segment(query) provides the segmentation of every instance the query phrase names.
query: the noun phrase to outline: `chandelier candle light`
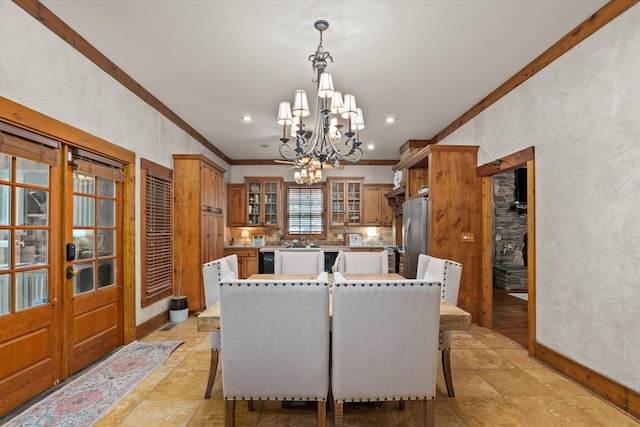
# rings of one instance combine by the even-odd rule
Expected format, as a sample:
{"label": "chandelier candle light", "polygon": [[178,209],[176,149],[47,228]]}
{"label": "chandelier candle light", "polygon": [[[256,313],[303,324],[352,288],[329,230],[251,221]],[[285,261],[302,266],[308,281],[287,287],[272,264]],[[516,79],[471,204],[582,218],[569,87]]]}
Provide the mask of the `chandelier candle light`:
{"label": "chandelier candle light", "polygon": [[322,178],[321,170],[317,169],[311,165],[310,167],[301,169],[302,170],[294,172],[294,179],[297,184],[306,184],[311,185],[320,182]]}
{"label": "chandelier candle light", "polygon": [[[313,161],[321,166],[319,171],[314,171],[314,176],[320,175],[325,162],[337,167],[342,160],[354,163],[359,161],[363,153],[360,147],[359,132],[364,126],[362,110],[356,107],[355,97],[351,94],[342,95],[340,91],[334,90],[331,74],[325,71],[328,61],[334,62],[331,54],[323,50],[322,39],[323,32],[330,26],[326,20],[318,20],[313,25],[320,33],[320,42],[315,52],[309,56],[314,71],[318,90],[317,109],[313,130],[306,130],[302,118],[310,115],[306,92],[302,90],[295,91],[293,110],[288,102],[280,102],[277,123],[283,126],[283,135],[279,149],[282,158],[292,161],[296,166],[304,167]],[[344,125],[340,123],[339,118],[347,120],[347,131],[343,132]],[[289,144],[288,132],[290,128],[291,137],[295,137],[295,144]],[[304,171],[308,176],[312,171]]]}

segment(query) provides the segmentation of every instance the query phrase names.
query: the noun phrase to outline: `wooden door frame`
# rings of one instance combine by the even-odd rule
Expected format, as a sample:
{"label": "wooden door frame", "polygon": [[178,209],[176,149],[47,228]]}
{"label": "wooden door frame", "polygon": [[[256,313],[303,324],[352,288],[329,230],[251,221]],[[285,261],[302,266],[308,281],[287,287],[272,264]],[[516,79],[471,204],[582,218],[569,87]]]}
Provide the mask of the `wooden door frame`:
{"label": "wooden door frame", "polygon": [[494,243],[493,239],[494,229],[493,176],[507,171],[526,166],[527,170],[527,240],[528,302],[528,349],[530,357],[534,355],[534,345],[536,337],[535,296],[536,289],[535,280],[535,174],[534,146],[525,149],[485,164],[478,167],[476,175],[481,179],[481,215],[482,219],[481,260],[481,290],[480,325],[487,327],[492,327],[492,303],[493,269],[494,259],[493,255]]}
{"label": "wooden door frame", "polygon": [[[122,206],[123,210],[122,251],[123,277],[123,336],[125,345],[136,339],[135,258],[135,173],[136,153],[102,139],[10,100],[0,95],[0,120],[59,141],[63,144],[92,151],[124,163],[123,199]],[[58,283],[66,281],[64,268],[60,268],[59,272],[51,274],[58,274]],[[67,161],[66,156],[62,156],[59,165],[62,172]],[[65,239],[59,239],[59,247],[60,253],[64,253]]]}

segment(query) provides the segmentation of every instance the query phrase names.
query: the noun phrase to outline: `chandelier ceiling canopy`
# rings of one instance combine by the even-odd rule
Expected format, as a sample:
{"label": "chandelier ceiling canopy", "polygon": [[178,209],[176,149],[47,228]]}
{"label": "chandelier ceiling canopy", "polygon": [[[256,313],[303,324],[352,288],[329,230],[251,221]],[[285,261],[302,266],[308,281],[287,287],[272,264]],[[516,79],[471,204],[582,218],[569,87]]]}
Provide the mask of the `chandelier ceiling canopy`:
{"label": "chandelier ceiling canopy", "polygon": [[[282,158],[292,161],[296,166],[305,167],[312,161],[317,162],[321,170],[326,162],[337,167],[342,160],[354,163],[360,160],[363,153],[360,147],[359,131],[364,129],[363,111],[356,106],[355,96],[351,94],[342,95],[340,91],[334,90],[331,74],[325,71],[328,61],[334,62],[331,54],[323,50],[323,32],[330,26],[326,20],[318,20],[313,25],[320,33],[320,42],[315,52],[309,56],[315,75],[314,81],[317,85],[317,106],[313,128],[308,130],[303,119],[311,114],[305,90],[295,90],[293,108],[289,102],[280,102],[277,123],[283,126],[283,134],[279,151]],[[294,139],[290,142],[289,134]]]}

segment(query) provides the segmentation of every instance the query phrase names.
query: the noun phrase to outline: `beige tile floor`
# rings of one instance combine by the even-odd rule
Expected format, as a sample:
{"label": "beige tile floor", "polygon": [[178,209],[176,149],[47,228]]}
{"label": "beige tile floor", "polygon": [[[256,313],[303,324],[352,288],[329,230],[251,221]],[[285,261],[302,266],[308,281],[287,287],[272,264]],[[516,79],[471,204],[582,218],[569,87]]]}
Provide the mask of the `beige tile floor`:
{"label": "beige tile floor", "polygon": [[[640,423],[527,355],[524,349],[510,340],[488,329],[474,326],[468,331],[455,332],[452,361],[456,398],[448,398],[441,371],[438,376],[436,407],[436,426],[636,426]],[[224,426],[224,407],[219,370],[210,400],[203,399],[208,373],[210,354],[208,333],[197,333],[196,320],[192,316],[186,322],[175,325],[168,331],[159,330],[146,337],[142,341],[180,340],[185,341],[166,362],[135,388],[94,426]],[[356,404],[345,405],[345,426],[420,426],[421,406],[418,402],[407,402],[406,409],[401,412],[393,402],[382,405]],[[245,404],[237,404],[236,426],[314,426],[316,422],[315,407],[311,404],[302,407],[283,409],[278,402],[255,403],[256,411],[248,412]],[[331,413],[327,413],[327,426],[334,425]]]}

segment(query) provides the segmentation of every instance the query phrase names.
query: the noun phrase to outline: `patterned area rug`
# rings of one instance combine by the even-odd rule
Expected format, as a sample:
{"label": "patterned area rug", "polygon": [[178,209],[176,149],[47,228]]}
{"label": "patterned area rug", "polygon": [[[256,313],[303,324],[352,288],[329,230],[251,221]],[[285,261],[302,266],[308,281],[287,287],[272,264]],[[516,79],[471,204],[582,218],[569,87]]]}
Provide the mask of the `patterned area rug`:
{"label": "patterned area rug", "polygon": [[134,341],[79,377],[29,408],[6,424],[5,427],[39,426],[90,426],[106,413],[121,399],[168,358],[169,356],[182,342],[178,341],[156,342],[144,342]]}

